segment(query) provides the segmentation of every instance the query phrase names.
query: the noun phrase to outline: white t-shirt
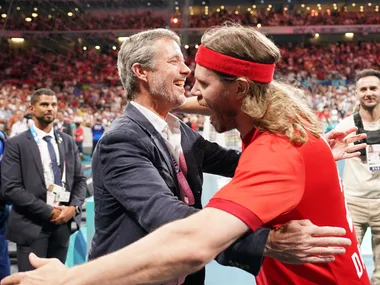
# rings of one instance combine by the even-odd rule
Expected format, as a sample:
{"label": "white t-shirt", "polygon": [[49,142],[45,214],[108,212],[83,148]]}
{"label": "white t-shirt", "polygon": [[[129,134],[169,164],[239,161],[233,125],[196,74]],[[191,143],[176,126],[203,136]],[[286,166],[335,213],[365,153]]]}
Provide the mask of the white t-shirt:
{"label": "white t-shirt", "polygon": [[[365,161],[359,157],[345,160],[345,164],[342,181],[343,181],[345,195],[349,197],[353,197],[371,199],[380,199],[380,171],[370,171],[368,168],[367,161]],[[349,116],[340,122],[336,128],[336,130],[345,130],[355,126],[353,116]],[[380,130],[380,120],[374,123],[370,123],[363,121],[363,126],[365,130],[371,131]]]}

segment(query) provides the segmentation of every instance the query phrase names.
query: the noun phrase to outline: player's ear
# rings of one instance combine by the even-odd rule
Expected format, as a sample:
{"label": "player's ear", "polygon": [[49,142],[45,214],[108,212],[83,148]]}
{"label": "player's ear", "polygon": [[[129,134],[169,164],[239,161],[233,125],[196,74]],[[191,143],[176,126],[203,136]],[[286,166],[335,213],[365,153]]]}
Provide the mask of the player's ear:
{"label": "player's ear", "polygon": [[249,91],[250,87],[250,85],[247,79],[239,77],[239,78],[236,79],[234,83],[236,84],[236,95],[238,100],[243,99]]}

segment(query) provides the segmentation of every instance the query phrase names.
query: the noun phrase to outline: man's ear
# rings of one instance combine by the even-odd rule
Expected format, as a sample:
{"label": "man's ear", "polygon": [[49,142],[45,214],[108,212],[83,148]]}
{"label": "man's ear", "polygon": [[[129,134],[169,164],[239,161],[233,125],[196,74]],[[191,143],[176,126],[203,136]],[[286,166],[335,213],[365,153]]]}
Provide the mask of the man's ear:
{"label": "man's ear", "polygon": [[249,91],[250,85],[248,81],[244,78],[237,78],[235,82],[236,85],[237,83],[236,90],[236,95],[238,96],[237,99],[239,100],[245,97],[246,95]]}
{"label": "man's ear", "polygon": [[147,82],[147,78],[148,70],[142,67],[143,66],[139,63],[134,63],[131,68],[133,73],[134,73],[136,77],[143,81]]}

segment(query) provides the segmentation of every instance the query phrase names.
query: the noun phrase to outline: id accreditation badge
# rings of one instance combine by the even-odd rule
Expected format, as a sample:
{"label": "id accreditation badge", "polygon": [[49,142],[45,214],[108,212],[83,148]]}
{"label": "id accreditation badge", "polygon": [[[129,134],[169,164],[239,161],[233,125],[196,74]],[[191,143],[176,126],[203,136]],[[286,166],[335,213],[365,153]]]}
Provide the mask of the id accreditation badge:
{"label": "id accreditation badge", "polygon": [[376,171],[380,171],[380,144],[372,144],[374,145],[369,145],[366,147],[366,151],[367,163],[369,170],[373,172]]}
{"label": "id accreditation badge", "polygon": [[70,197],[71,193],[67,191],[63,191],[59,193],[57,199],[58,197],[59,202],[68,203],[70,201]]}
{"label": "id accreditation badge", "polygon": [[60,194],[63,190],[64,191],[62,187],[58,185],[54,184],[52,184],[48,187],[47,196],[47,204],[51,206],[58,206],[60,201],[59,200],[59,192]]}

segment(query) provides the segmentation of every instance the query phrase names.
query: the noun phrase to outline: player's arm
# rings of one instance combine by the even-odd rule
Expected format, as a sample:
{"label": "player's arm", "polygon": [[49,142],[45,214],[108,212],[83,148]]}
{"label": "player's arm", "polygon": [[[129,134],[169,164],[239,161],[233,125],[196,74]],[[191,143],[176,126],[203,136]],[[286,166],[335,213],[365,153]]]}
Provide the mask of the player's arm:
{"label": "player's arm", "polygon": [[142,239],[123,249],[85,264],[67,270],[60,262],[55,261],[32,258],[32,264],[40,268],[37,270],[13,275],[3,280],[1,284],[37,284],[41,285],[54,284],[80,285],[93,284],[127,284],[131,285],[138,284],[159,284],[168,280],[197,271],[210,261],[220,252],[226,248],[241,235],[248,231],[248,226],[232,215],[217,209],[210,208],[201,211],[187,218],[173,222],[164,226]]}
{"label": "player's arm", "polygon": [[171,111],[175,112],[184,113],[194,114],[198,114],[203,115],[210,116],[211,114],[210,110],[206,107],[199,105],[198,101],[197,100],[197,96],[193,96],[186,99],[185,103],[181,106]]}

